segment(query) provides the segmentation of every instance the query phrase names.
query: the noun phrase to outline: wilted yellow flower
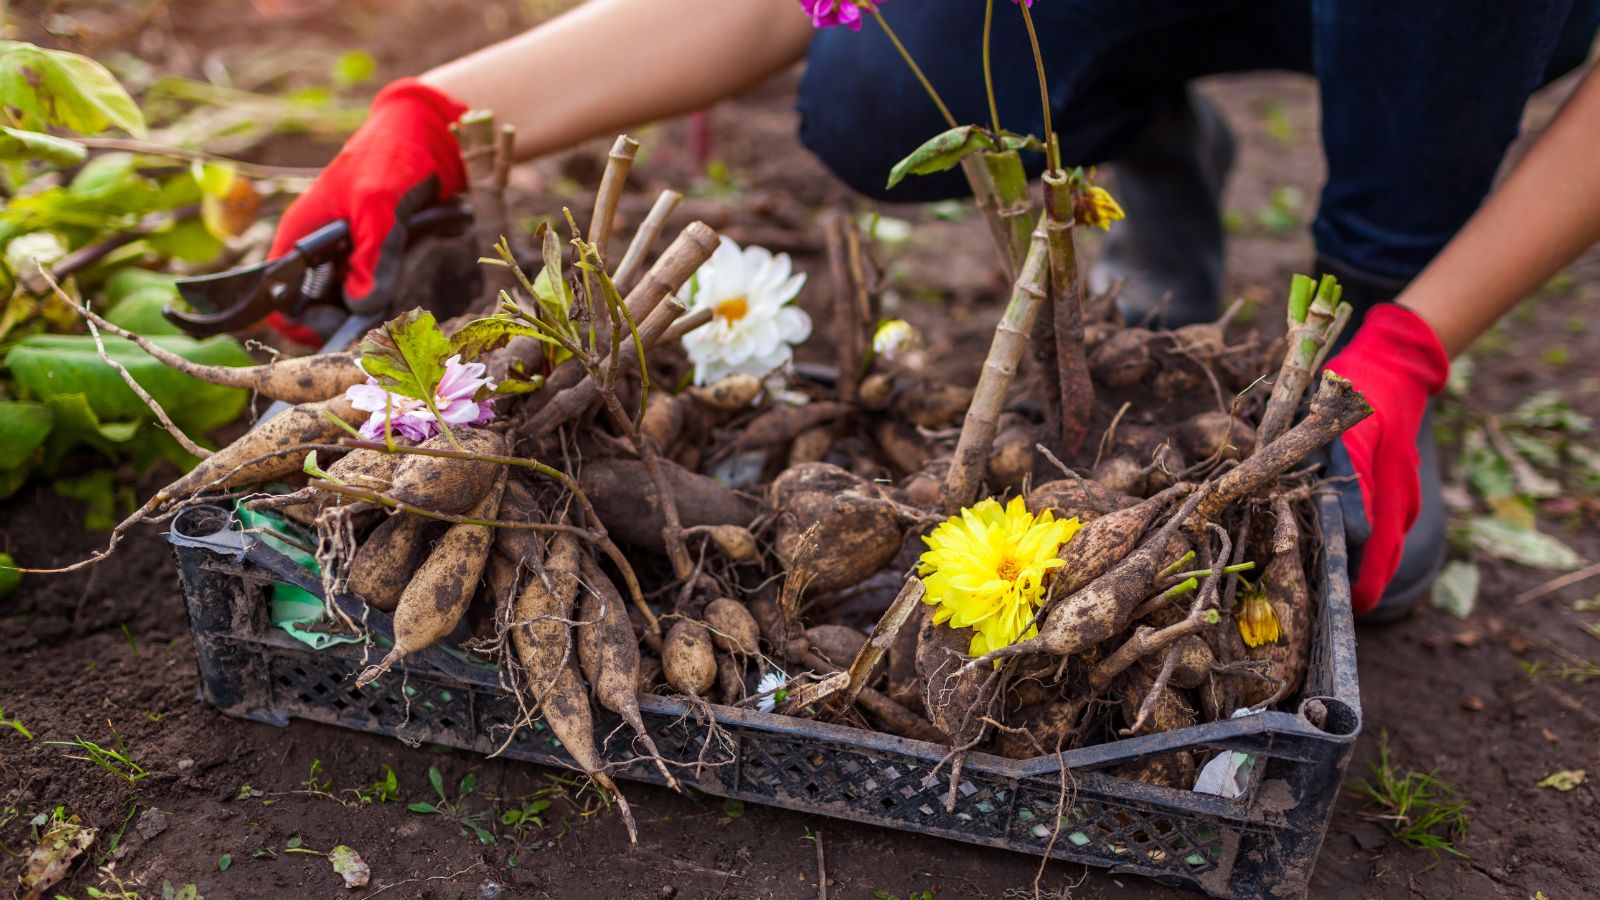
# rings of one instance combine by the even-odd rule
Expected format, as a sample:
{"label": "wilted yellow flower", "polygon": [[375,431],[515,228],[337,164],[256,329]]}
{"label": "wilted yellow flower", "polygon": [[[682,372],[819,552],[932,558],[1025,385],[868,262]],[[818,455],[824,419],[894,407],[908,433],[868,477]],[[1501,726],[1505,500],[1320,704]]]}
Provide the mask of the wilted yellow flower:
{"label": "wilted yellow flower", "polygon": [[1063,564],[1057,556],[1060,547],[1081,527],[1077,517],[1058,521],[1048,509],[1037,516],[1029,512],[1019,496],[1004,507],[988,498],[954,515],[923,539],[929,548],[921,557],[919,571],[926,588],[924,602],[937,606],[934,623],[975,629],[968,653],[976,656],[1032,636],[1038,631],[1030,623],[1044,595],[1047,573]]}
{"label": "wilted yellow flower", "polygon": [[1241,637],[1247,646],[1253,648],[1278,641],[1280,636],[1280,624],[1275,610],[1268,599],[1264,589],[1258,587],[1246,591],[1236,613],[1237,624]]}
{"label": "wilted yellow flower", "polygon": [[1101,187],[1086,184],[1076,197],[1074,213],[1079,223],[1108,231],[1111,223],[1125,218],[1125,212],[1108,191]]}

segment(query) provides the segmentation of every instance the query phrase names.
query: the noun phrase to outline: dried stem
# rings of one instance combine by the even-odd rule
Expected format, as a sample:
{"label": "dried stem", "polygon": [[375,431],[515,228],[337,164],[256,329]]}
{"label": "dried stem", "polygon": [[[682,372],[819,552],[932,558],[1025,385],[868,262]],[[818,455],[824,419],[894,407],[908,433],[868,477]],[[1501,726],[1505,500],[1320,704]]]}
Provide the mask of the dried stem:
{"label": "dried stem", "polygon": [[1198,510],[1201,520],[1213,520],[1237,499],[1265,488],[1279,475],[1304,461],[1313,453],[1371,414],[1372,408],[1348,380],[1332,372],[1324,372],[1319,390],[1312,400],[1309,415],[1279,438],[1259,448],[1236,467],[1223,474],[1213,482],[1214,487]]}
{"label": "dried stem", "polygon": [[971,504],[976,498],[1007,394],[1015,375],[1035,320],[1047,296],[1045,285],[1048,261],[1046,236],[1036,229],[1006,310],[999,323],[964,422],[944,488],[944,504],[949,513]]}
{"label": "dried stem", "polygon": [[[95,264],[116,250],[158,231],[166,229],[181,221],[192,219],[200,214],[200,205],[190,204],[167,211],[147,215],[136,225],[93,244],[82,247],[67,254],[51,265],[48,270],[58,280],[64,280],[71,275]],[[22,276],[20,285],[31,294],[41,294],[50,287],[43,277],[44,268],[41,264],[38,272]]]}
{"label": "dried stem", "polygon": [[1316,362],[1337,337],[1336,323],[1340,328],[1349,318],[1350,312],[1339,315],[1340,306],[1348,307],[1339,300],[1342,289],[1332,276],[1324,276],[1320,284],[1314,285],[1309,277],[1294,275],[1288,305],[1288,328],[1286,353],[1257,431],[1258,440],[1262,445],[1273,441],[1287,429],[1315,372]]}
{"label": "dried stem", "polygon": [[917,608],[925,593],[925,588],[920,578],[911,577],[881,617],[868,640],[864,642],[848,670],[849,680],[845,692],[834,704],[834,710],[845,710],[852,706],[878,663],[894,643],[899,632]]}
{"label": "dried stem", "polygon": [[830,215],[824,224],[824,229],[833,285],[834,341],[837,358],[837,399],[843,403],[852,403],[856,395],[868,351],[872,321],[870,286],[867,279],[860,234],[850,214],[841,212]]}
{"label": "dried stem", "polygon": [[675,319],[662,337],[662,343],[672,345],[680,342],[685,335],[709,323],[715,317],[715,309],[705,308]]}
{"label": "dried stem", "polygon": [[[1094,406],[1094,390],[1088,369],[1084,335],[1083,292],[1076,256],[1072,189],[1068,179],[1058,171],[1044,175],[1046,228],[1050,265],[1050,303],[1053,316],[1056,370],[1053,374],[1058,383],[1061,406],[1059,443],[1065,455],[1073,455],[1081,448],[1090,428]],[[1045,372],[1042,376],[1049,380],[1053,373]]]}
{"label": "dried stem", "polygon": [[1090,693],[1095,696],[1105,690],[1114,678],[1143,656],[1165,649],[1185,637],[1197,633],[1207,625],[1208,613],[1214,612],[1214,603],[1231,550],[1231,540],[1224,529],[1214,525],[1210,525],[1223,545],[1215,555],[1210,578],[1183,620],[1161,629],[1142,626],[1136,628],[1133,636],[1095,666],[1088,678]]}
{"label": "dried stem", "polygon": [[528,531],[568,533],[586,540],[595,540],[598,536],[591,530],[562,523],[525,522],[442,513],[392,498],[379,492],[324,480],[312,480],[311,485],[325,491],[349,497],[409,514],[454,524],[463,524]]}
{"label": "dried stem", "polygon": [[617,205],[639,147],[639,142],[625,135],[616,138],[608,156],[607,161],[596,196],[586,241],[594,246],[603,261],[606,257],[615,220]]}
{"label": "dried stem", "polygon": [[[689,225],[667,249],[625,301],[628,312],[638,324],[638,331],[645,350],[657,343],[672,322],[684,309],[674,296],[678,290],[710,256],[717,244],[717,233],[701,221]],[[544,391],[550,398],[521,428],[529,436],[540,439],[587,410],[599,397],[600,383],[591,377],[582,359],[574,358],[558,368],[549,378]],[[625,360],[638,355],[637,345],[631,334],[619,347],[620,358]],[[606,367],[603,361],[597,368]]]}
{"label": "dried stem", "polygon": [[[100,359],[117,372],[128,387],[152,412],[160,426],[172,436],[186,452],[202,459],[209,457],[212,452],[193,442],[171,419],[163,408],[137,381],[125,366],[110,357],[95,322],[99,316],[85,318]],[[71,306],[78,307],[62,289],[54,277],[41,265],[37,265],[37,274],[58,297]]]}
{"label": "dried stem", "polygon": [[625,252],[620,263],[614,268],[613,281],[619,290],[625,293],[632,290],[643,269],[647,256],[664,228],[667,220],[682,199],[680,192],[668,189],[662,191],[636,231]]}
{"label": "dried stem", "polygon": [[[509,160],[500,160],[501,130],[496,128],[493,112],[485,110],[471,110],[452,127],[460,150],[473,210],[474,241],[480,254],[509,238],[510,230],[505,191]],[[474,309],[486,310],[495,307],[501,292],[513,290],[515,283],[513,272],[504,267],[484,266],[482,293],[473,304]]]}

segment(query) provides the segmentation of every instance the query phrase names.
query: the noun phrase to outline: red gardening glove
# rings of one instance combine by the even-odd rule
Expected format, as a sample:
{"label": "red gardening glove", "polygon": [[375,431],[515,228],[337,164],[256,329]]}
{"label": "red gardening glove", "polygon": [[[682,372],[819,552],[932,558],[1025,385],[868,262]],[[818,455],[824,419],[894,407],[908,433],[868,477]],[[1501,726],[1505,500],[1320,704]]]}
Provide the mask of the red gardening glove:
{"label": "red gardening glove", "polygon": [[[368,312],[383,308],[394,294],[406,238],[405,223],[414,213],[460,192],[465,187],[465,171],[450,127],[466,110],[466,105],[411,77],[389,84],[374,97],[367,121],[356,131],[307,192],[290,205],[282,217],[270,252],[274,259],[290,251],[295,241],[333,220],[344,219],[350,224],[354,244],[344,283],[344,300],[353,311]],[[267,322],[290,340],[319,347],[323,337],[275,312]]]}
{"label": "red gardening glove", "polygon": [[1421,508],[1416,438],[1428,399],[1443,391],[1449,372],[1449,359],[1431,327],[1415,312],[1390,302],[1370,309],[1359,331],[1345,349],[1326,364],[1326,368],[1348,379],[1373,407],[1373,414],[1349,430],[1342,439],[1359,480],[1360,494],[1370,527],[1352,592],[1352,606],[1357,613],[1374,609],[1399,565],[1406,535]]}

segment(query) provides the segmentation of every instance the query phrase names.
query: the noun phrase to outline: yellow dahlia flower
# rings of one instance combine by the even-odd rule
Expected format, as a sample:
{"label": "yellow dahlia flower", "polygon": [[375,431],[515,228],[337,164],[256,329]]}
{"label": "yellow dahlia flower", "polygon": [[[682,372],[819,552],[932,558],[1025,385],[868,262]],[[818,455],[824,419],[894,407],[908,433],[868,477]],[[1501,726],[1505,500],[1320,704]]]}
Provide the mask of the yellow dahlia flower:
{"label": "yellow dahlia flower", "polygon": [[1241,637],[1247,646],[1253,648],[1278,641],[1280,637],[1280,624],[1274,608],[1267,596],[1262,584],[1246,591],[1237,609],[1237,626]]}
{"label": "yellow dahlia flower", "polygon": [[1077,197],[1075,216],[1082,224],[1108,231],[1112,222],[1125,218],[1125,212],[1108,191],[1098,186],[1087,186]]}
{"label": "yellow dahlia flower", "polygon": [[935,606],[934,623],[975,630],[968,653],[976,656],[1035,635],[1038,630],[1029,624],[1044,596],[1048,572],[1064,564],[1057,556],[1060,547],[1081,527],[1077,517],[1058,521],[1049,510],[1036,516],[1029,512],[1019,496],[1003,507],[995,499],[986,499],[948,519],[923,539],[929,548],[921,557],[919,571],[927,588],[923,601]]}

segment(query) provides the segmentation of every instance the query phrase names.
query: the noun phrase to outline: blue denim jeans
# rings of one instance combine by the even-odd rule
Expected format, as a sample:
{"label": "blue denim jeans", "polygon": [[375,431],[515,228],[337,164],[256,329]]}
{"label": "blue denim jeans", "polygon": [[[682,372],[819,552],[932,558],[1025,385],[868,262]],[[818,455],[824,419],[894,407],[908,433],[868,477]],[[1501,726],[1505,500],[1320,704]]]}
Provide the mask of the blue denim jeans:
{"label": "blue denim jeans", "polygon": [[[1139,135],[1157,99],[1197,77],[1227,72],[1286,70],[1316,75],[1320,85],[1323,143],[1328,172],[1313,232],[1319,254],[1382,279],[1408,280],[1423,268],[1470,216],[1488,192],[1532,91],[1583,63],[1600,20],[1600,0],[1042,0],[1031,7],[1044,53],[1055,126],[1068,164],[1113,162]],[[891,165],[946,125],[876,23],[869,20],[858,34],[836,28],[814,38],[799,98],[802,141],[854,190],[882,200],[921,201],[962,195],[966,189],[959,171],[908,179],[891,192],[884,188]],[[981,66],[983,0],[888,0],[881,10],[962,123],[989,123]],[[997,0],[992,45],[1000,121],[1009,130],[1043,135],[1038,88],[1022,18],[1011,2]]]}

